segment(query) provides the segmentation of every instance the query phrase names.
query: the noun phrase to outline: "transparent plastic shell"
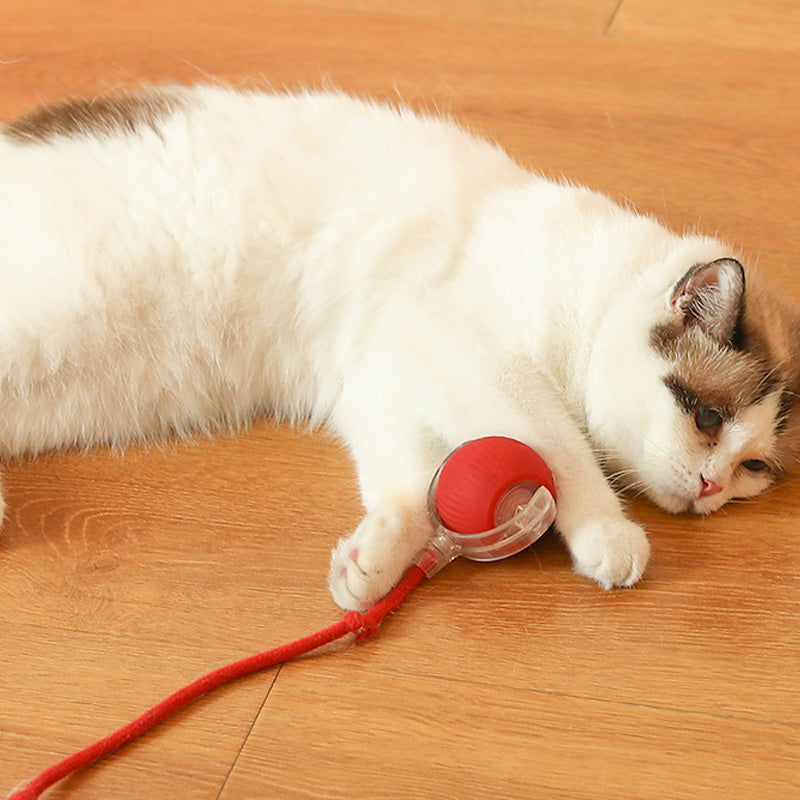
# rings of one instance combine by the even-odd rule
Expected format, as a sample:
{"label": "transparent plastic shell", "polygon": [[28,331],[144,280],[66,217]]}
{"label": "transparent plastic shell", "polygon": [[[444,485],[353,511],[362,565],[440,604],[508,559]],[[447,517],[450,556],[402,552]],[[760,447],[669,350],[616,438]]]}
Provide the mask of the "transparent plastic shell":
{"label": "transparent plastic shell", "polygon": [[428,497],[428,509],[436,528],[436,533],[429,546],[416,562],[430,577],[459,555],[474,561],[485,562],[496,561],[518,553],[541,537],[553,524],[556,514],[555,502],[547,487],[524,483],[512,487],[497,505],[494,516],[499,523],[495,528],[479,533],[463,534],[447,529],[442,522],[436,507],[436,494],[439,473],[437,473],[430,486]]}

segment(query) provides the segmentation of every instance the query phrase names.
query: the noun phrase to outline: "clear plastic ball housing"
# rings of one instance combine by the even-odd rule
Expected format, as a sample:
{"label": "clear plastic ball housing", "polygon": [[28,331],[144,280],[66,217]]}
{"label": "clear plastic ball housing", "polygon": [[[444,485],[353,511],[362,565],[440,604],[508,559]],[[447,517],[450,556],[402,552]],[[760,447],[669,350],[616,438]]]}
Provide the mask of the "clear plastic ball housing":
{"label": "clear plastic ball housing", "polygon": [[[439,514],[439,480],[449,459],[442,464],[432,480],[428,494],[428,509],[436,528],[436,533],[429,547],[420,557],[418,563],[429,577],[457,557],[462,556],[472,561],[487,562],[496,561],[516,554],[540,538],[553,524],[556,514],[553,477],[541,458],[531,450],[535,458],[529,462],[535,469],[517,474],[509,482],[504,475],[497,492],[490,488],[482,494],[482,503],[487,506],[477,516],[487,522],[487,530],[477,530],[470,524],[465,532],[449,529]],[[491,439],[489,447],[496,451],[498,437],[486,437]],[[480,447],[481,439],[467,444]],[[521,443],[509,440],[517,445],[531,449]],[[493,472],[489,470],[485,472],[491,480]]]}

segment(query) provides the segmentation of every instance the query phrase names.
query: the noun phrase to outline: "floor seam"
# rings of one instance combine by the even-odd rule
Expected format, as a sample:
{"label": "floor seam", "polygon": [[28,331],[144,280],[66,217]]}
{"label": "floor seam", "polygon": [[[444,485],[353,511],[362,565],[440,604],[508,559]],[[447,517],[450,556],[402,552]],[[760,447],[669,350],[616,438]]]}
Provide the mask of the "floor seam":
{"label": "floor seam", "polygon": [[276,673],[265,694],[256,712],[246,733],[245,734],[220,787],[216,800],[221,800],[223,794],[239,762],[245,748],[277,682],[284,665],[278,665]]}
{"label": "floor seam", "polygon": [[606,37],[610,35],[611,28],[612,28],[615,22],[623,4],[624,0],[619,0],[619,1],[614,9],[608,22],[603,32],[603,36]]}

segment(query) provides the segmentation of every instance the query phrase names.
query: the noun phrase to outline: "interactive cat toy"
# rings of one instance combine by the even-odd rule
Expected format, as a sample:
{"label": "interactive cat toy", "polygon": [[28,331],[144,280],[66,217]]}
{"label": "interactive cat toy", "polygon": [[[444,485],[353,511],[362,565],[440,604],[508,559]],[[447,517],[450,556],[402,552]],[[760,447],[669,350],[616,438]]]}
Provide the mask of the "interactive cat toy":
{"label": "interactive cat toy", "polygon": [[475,561],[494,561],[516,554],[539,538],[552,524],[556,516],[554,479],[547,465],[535,451],[517,440],[494,436],[469,441],[451,453],[436,473],[429,489],[428,508],[437,530],[432,542],[389,594],[366,612],[349,611],[339,622],[300,640],[246,658],[211,672],[177,691],[117,731],[47,769],[21,789],[10,795],[8,800],[35,800],[49,787],[76,771],[86,767],[152,728],[168,716],[205,694],[240,677],[284,662],[328,644],[350,633],[358,640],[374,634],[382,620],[396,609],[425,576],[430,577],[459,555]]}

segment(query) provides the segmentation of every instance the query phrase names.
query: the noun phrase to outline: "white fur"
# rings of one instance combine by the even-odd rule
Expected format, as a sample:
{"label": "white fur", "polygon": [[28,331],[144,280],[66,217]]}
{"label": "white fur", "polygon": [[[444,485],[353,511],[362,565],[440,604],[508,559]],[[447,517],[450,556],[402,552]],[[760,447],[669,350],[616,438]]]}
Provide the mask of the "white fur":
{"label": "white fur", "polygon": [[[327,422],[345,440],[356,461],[367,515],[357,530],[334,550],[329,584],[337,602],[348,607],[368,605],[390,588],[431,533],[424,514],[426,486],[443,456],[461,441],[487,434],[511,435],[537,447],[556,474],[559,504],[558,525],[579,570],[606,586],[634,584],[648,561],[645,532],[627,520],[597,461],[597,449],[670,508],[667,495],[696,499],[702,469],[680,427],[686,424],[661,380],[668,368],[647,343],[651,327],[670,316],[669,292],[690,266],[730,254],[723,245],[703,237],[680,237],[586,189],[556,184],[525,171],[498,149],[449,123],[328,93],[274,96],[203,87],[177,91],[187,104],[154,129],[103,138],[79,137],[25,145],[0,137],[0,451],[9,455],[234,424],[263,411]],[[721,477],[739,458],[759,457],[763,425],[754,409],[718,471]],[[658,455],[662,448],[682,464],[678,479]]]}

